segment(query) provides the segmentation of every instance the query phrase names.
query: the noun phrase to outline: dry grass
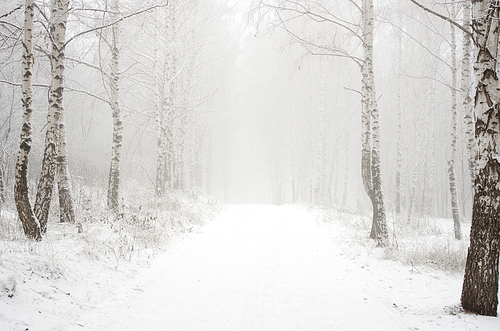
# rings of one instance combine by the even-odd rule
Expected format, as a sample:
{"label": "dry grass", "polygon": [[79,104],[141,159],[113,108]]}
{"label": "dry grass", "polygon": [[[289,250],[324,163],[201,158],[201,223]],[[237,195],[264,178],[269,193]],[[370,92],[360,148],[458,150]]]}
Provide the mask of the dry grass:
{"label": "dry grass", "polygon": [[[389,217],[388,222],[390,237],[390,244],[380,251],[382,257],[388,259],[397,261],[414,267],[425,266],[453,273],[460,273],[464,271],[467,249],[469,243],[468,234],[469,229],[467,224],[462,224],[463,240],[454,240],[453,223],[452,219],[438,219],[418,217]],[[376,242],[368,238],[371,225],[371,218],[341,211],[329,209],[323,209],[319,215],[320,221],[335,225],[335,231],[341,232],[339,236],[345,241],[345,245],[349,247],[346,251],[357,252],[352,254],[367,254],[375,249]]]}

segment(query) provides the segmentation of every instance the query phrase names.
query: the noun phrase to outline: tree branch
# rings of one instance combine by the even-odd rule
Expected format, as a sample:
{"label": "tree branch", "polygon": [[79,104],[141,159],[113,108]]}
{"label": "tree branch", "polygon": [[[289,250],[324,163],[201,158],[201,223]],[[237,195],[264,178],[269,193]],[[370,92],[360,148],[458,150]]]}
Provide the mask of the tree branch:
{"label": "tree branch", "polygon": [[22,8],[22,5],[20,5],[9,12],[0,16],[0,18],[2,18],[6,17],[10,15],[16,11]]}
{"label": "tree branch", "polygon": [[64,47],[70,42],[76,38],[80,36],[88,33],[106,28],[116,24],[131,17],[136,16],[148,11],[152,10],[152,9],[164,7],[168,5],[168,1],[167,3],[159,5],[152,6],[144,9],[137,12],[135,12],[120,18],[111,23],[99,26],[76,34],[67,40],[63,46]]}
{"label": "tree branch", "polygon": [[[71,92],[75,92],[82,93],[97,99],[110,105],[111,105],[111,102],[90,92],[83,90],[73,88],[68,86],[64,86],[65,89]],[[23,84],[19,83],[3,80],[0,80],[0,84],[7,84],[12,86],[21,87],[22,85]],[[46,84],[32,84],[33,87],[37,87],[50,89],[50,86]]]}
{"label": "tree branch", "polygon": [[473,34],[464,27],[451,19],[428,8],[419,3],[415,0],[409,0],[419,7],[428,12],[450,23],[458,28],[468,35],[473,41],[475,45],[477,45],[477,41],[475,39]]}

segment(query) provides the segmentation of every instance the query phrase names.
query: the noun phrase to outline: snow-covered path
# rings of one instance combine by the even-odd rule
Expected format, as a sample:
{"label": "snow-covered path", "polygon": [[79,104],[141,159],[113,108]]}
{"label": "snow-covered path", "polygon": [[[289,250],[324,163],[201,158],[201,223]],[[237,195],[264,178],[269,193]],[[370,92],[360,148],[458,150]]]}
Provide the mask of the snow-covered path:
{"label": "snow-covered path", "polygon": [[[355,258],[349,248],[342,245],[327,227],[316,223],[312,214],[300,208],[289,206],[228,206],[218,219],[169,247],[147,274],[132,280],[112,297],[92,312],[84,313],[69,330],[327,330],[473,330],[476,316],[466,315],[464,319],[444,312],[444,306],[458,303],[460,278],[443,279],[433,276],[411,273],[410,268],[401,266],[394,262],[374,259]],[[500,326],[494,318],[481,326]]]}

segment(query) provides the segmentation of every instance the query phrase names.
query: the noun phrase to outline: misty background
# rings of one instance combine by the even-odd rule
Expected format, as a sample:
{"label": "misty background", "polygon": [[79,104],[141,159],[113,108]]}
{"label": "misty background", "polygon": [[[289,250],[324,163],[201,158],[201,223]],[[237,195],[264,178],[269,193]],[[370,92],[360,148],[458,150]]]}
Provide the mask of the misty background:
{"label": "misty background", "polygon": [[[302,17],[281,16],[253,1],[201,1],[174,1],[176,32],[174,40],[163,34],[165,21],[155,10],[126,19],[120,25],[120,72],[119,95],[124,124],[121,175],[124,190],[146,186],[154,187],[158,154],[154,104],[153,77],[155,69],[162,78],[164,60],[173,49],[177,60],[175,139],[185,139],[183,174],[186,188],[205,192],[231,203],[285,204],[294,202],[339,206],[348,211],[368,213],[372,207],[361,182],[361,69],[351,58],[335,56],[327,49],[310,45],[340,45],[355,57],[361,54],[360,41],[327,22],[315,22]],[[412,214],[451,218],[447,163],[450,154],[451,114],[450,24],[430,15],[409,2],[391,1],[376,2],[374,64],[380,116],[383,189],[387,212],[394,213],[398,126],[398,109],[401,109],[402,147],[402,207],[405,212],[413,202]],[[106,102],[110,93],[104,74],[98,70],[109,71],[111,51],[96,34],[85,34],[73,40],[66,48],[66,86],[64,99],[70,170],[74,182],[101,187],[107,185],[112,139],[111,107]],[[15,161],[17,154],[22,113],[20,89],[4,82],[20,82],[20,45],[8,52],[6,46],[1,52],[0,114],[2,158],[7,196],[12,194]],[[47,110],[47,89],[34,86],[33,135],[29,178],[34,181],[39,177]],[[461,215],[470,217],[471,191],[466,156],[462,108],[458,107],[458,146],[455,166]],[[105,9],[106,3],[94,1],[74,1],[67,27],[69,37],[101,23],[107,19],[101,12],[86,10],[91,7]],[[35,52],[34,84],[44,84],[50,80],[50,64],[40,49],[48,48],[49,42],[40,30],[34,35],[39,49]],[[356,22],[360,16],[350,2],[324,1],[325,5],[344,19]],[[155,2],[120,1],[120,10],[124,16]],[[8,17],[22,27],[22,16],[19,12]],[[446,12],[445,4],[430,4],[435,10]],[[4,1],[0,8],[5,12],[12,6]],[[155,67],[153,55],[156,46],[159,60]],[[293,197],[293,184],[297,187],[298,197]],[[156,24],[158,44],[153,43]],[[284,17],[288,31],[281,24]],[[457,50],[462,40],[457,37]],[[195,181],[194,172],[201,176]]]}

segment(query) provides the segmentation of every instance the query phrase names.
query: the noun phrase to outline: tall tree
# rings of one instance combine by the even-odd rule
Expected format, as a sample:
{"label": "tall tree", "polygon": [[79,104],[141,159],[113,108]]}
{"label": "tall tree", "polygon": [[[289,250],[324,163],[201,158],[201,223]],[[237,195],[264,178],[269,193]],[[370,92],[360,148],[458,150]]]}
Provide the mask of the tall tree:
{"label": "tall tree", "polygon": [[474,15],[472,22],[472,29],[477,49],[474,70],[477,82],[474,101],[474,110],[476,119],[475,128],[475,133],[478,149],[478,155],[474,185],[473,209],[470,236],[470,245],[468,249],[464,279],[461,298],[462,308],[482,315],[497,316],[499,269],[500,232],[500,187],[499,183],[500,173],[500,131],[499,123],[500,113],[500,83],[497,74],[499,42],[499,0],[472,1],[472,11]]}
{"label": "tall tree", "polygon": [[471,27],[471,2],[469,0],[463,2],[463,24],[465,31],[463,31],[462,56],[461,69],[461,88],[464,118],[466,133],[468,156],[468,165],[472,184],[472,188],[474,186],[476,162],[477,147],[474,135],[474,120],[472,99],[471,92],[471,39],[470,35]]}
{"label": "tall tree", "polygon": [[113,14],[113,19],[116,23],[112,25],[112,32],[111,51],[112,57],[111,62],[110,89],[113,124],[113,135],[110,168],[108,184],[107,205],[112,210],[117,211],[119,206],[118,200],[119,198],[120,172],[120,164],[122,144],[123,123],[122,121],[118,95],[119,87],[119,11],[118,0],[113,0],[112,3],[111,10]]}
{"label": "tall tree", "polygon": [[40,225],[32,210],[29,197],[27,171],[28,167],[29,153],[31,149],[32,141],[32,129],[31,124],[32,110],[32,69],[34,60],[33,55],[33,45],[32,41],[34,22],[34,0],[26,0],[25,4],[24,25],[23,51],[22,60],[22,96],[23,120],[21,136],[20,149],[16,165],[15,184],[14,188],[16,205],[25,235],[32,239],[41,240],[41,232]]}
{"label": "tall tree", "polygon": [[[451,99],[452,103],[451,112],[452,123],[451,138],[451,144],[450,148],[451,150],[450,157],[448,161],[448,173],[452,212],[454,224],[454,233],[456,239],[460,240],[462,236],[461,234],[460,215],[458,203],[457,189],[455,171],[454,165],[457,146],[457,88],[456,90],[457,82],[457,74],[458,70],[456,58],[456,49],[455,26],[450,23],[451,35],[451,69],[452,73],[451,88]],[[456,20],[456,9],[454,0],[452,0],[450,6],[451,19]]]}
{"label": "tall tree", "polygon": [[64,117],[63,97],[64,65],[66,41],[65,42],[66,27],[69,9],[69,0],[52,0],[51,7],[52,12],[58,17],[57,25],[56,29],[58,29],[57,39],[52,42],[57,46],[53,50],[52,57],[57,59],[57,67],[53,69],[57,74],[60,86],[57,90],[57,99],[60,104],[58,105],[59,117],[57,122],[58,138],[57,165],[60,220],[62,222],[74,222],[75,218],[74,211],[71,181],[68,164],[68,156],[66,132]]}
{"label": "tall tree", "polygon": [[[51,82],[49,90],[47,124],[44,154],[42,165],[41,175],[38,182],[37,191],[34,209],[35,214],[40,223],[42,233],[46,232],[49,211],[56,173],[56,160],[58,149],[58,127],[63,106],[64,76],[64,46],[67,16],[67,3],[52,0],[51,5],[51,12],[49,26],[50,39],[52,46],[52,50],[50,54],[51,72]],[[66,12],[64,12],[64,6],[66,6]]]}
{"label": "tall tree", "polygon": [[[365,98],[365,121],[364,130],[369,130],[364,132],[365,136],[371,136],[372,146],[364,146],[363,153],[370,153],[370,158],[365,155],[365,159],[362,165],[366,168],[363,170],[365,176],[371,175],[371,180],[366,179],[371,183],[371,187],[367,191],[372,203],[373,212],[372,227],[370,237],[377,240],[380,245],[386,245],[388,238],[388,232],[382,190],[380,144],[380,133],[379,114],[375,90],[375,80],[373,64],[373,50],[374,28],[373,0],[363,0],[362,5],[363,48],[363,62],[362,67]],[[369,145],[370,140],[365,138],[366,141]],[[364,188],[368,188],[366,184]]]}

